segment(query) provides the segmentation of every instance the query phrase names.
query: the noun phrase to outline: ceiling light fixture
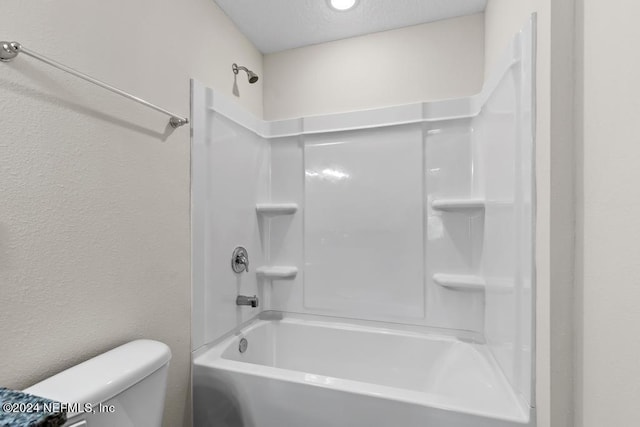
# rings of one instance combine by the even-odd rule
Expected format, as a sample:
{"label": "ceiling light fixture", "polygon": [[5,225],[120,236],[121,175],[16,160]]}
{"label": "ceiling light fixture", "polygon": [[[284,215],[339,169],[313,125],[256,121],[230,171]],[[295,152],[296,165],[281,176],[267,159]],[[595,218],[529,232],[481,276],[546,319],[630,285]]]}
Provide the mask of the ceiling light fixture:
{"label": "ceiling light fixture", "polygon": [[354,7],[357,1],[358,0],[329,0],[329,3],[332,8],[339,11],[345,11],[350,9]]}

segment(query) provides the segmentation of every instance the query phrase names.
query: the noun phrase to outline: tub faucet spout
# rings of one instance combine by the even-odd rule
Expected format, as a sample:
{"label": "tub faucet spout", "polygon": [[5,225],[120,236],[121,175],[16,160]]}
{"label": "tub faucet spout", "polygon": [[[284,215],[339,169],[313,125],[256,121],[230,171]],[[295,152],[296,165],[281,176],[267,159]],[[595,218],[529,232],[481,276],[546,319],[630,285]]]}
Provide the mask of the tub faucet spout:
{"label": "tub faucet spout", "polygon": [[250,306],[254,308],[255,308],[259,306],[259,300],[257,296],[247,296],[239,295],[236,300],[236,304],[239,306]]}

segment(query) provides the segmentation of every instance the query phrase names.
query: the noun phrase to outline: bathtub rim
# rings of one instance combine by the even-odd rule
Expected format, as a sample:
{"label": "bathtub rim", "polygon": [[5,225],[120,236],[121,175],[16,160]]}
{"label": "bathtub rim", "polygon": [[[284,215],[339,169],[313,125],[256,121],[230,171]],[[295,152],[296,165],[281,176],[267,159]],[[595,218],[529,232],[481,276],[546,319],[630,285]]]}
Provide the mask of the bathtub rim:
{"label": "bathtub rim", "polygon": [[218,338],[206,343],[192,351],[192,360],[229,338],[245,330],[254,323],[260,321],[276,321],[284,319],[297,319],[306,322],[316,322],[349,327],[357,326],[381,331],[387,331],[395,333],[410,333],[432,337],[452,338],[462,342],[486,345],[487,343],[483,335],[478,331],[458,329],[454,329],[380,321],[357,319],[335,316],[289,312],[274,310],[266,310],[259,313]]}
{"label": "bathtub rim", "polygon": [[[217,369],[244,375],[255,376],[268,379],[338,391],[343,393],[359,395],[426,407],[431,409],[515,423],[524,426],[530,425],[535,416],[535,408],[530,407],[515,391],[500,368],[481,335],[472,331],[445,330],[430,328],[391,324],[386,327],[380,327],[387,322],[355,321],[351,319],[274,311],[267,311],[259,314],[218,339],[192,352],[192,376],[196,377],[197,371],[204,369]],[[471,409],[466,409],[424,399],[434,394],[395,387],[366,382],[333,377],[223,358],[223,354],[236,340],[261,326],[285,319],[289,323],[332,328],[343,327],[349,330],[373,333],[390,333],[407,337],[426,338],[432,341],[444,341],[463,344],[482,354],[503,383],[507,385],[510,393],[517,403],[518,415],[507,415],[501,416]],[[379,326],[367,325],[372,323]]]}

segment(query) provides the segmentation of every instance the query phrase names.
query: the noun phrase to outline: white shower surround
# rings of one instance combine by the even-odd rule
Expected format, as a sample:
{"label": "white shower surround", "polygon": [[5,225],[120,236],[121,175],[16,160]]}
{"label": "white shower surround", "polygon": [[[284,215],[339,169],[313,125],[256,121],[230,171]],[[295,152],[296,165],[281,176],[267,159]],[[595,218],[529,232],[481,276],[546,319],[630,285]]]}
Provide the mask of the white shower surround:
{"label": "white shower surround", "polygon": [[[193,81],[193,222],[194,296],[193,347],[197,355],[218,351],[220,339],[239,330],[263,310],[387,322],[389,328],[402,328],[401,323],[448,330],[458,336],[471,335],[482,341],[524,406],[536,407],[532,401],[533,201],[532,181],[533,125],[533,24],[516,37],[497,72],[479,95],[463,99],[406,105],[374,110],[271,122],[260,121],[230,101]],[[379,139],[378,148],[393,157],[393,138],[398,132],[410,135],[402,139],[420,159],[419,195],[423,220],[415,227],[422,242],[421,263],[410,257],[406,266],[418,268],[400,285],[417,292],[408,299],[394,301],[395,287],[379,285],[377,301],[367,301],[366,283],[358,283],[342,264],[333,271],[337,283],[329,282],[331,275],[309,275],[308,257],[309,180],[302,177],[328,153],[321,147],[351,147],[331,155],[352,157],[350,168],[358,167],[358,153],[365,154],[367,141]],[[236,276],[227,272],[230,253],[236,243],[247,246],[254,269],[272,267],[298,268],[284,280],[272,280],[255,274]],[[236,294],[259,294],[262,305],[258,310],[234,306]],[[384,178],[363,183],[380,185],[406,171],[404,165],[394,165],[391,160],[381,171]],[[255,205],[268,206],[272,203],[289,206],[289,213],[265,217]],[[354,290],[352,304],[340,304],[341,299],[325,299],[343,288]],[[331,193],[331,185],[311,190],[314,199]],[[449,172],[459,169],[461,158],[469,167],[458,176]],[[396,219],[391,230],[394,235],[405,226]],[[379,206],[380,211],[391,214],[397,205]],[[415,300],[414,308],[404,312],[398,308]],[[360,170],[362,176],[371,176],[373,170]],[[316,259],[326,262],[329,251]],[[410,203],[403,207],[408,211],[418,206]],[[439,239],[431,239],[434,232],[443,234]],[[391,186],[412,182],[400,180]],[[321,223],[324,219],[321,213],[315,217]],[[456,249],[462,240],[463,251]],[[335,265],[340,258],[328,260]]]}

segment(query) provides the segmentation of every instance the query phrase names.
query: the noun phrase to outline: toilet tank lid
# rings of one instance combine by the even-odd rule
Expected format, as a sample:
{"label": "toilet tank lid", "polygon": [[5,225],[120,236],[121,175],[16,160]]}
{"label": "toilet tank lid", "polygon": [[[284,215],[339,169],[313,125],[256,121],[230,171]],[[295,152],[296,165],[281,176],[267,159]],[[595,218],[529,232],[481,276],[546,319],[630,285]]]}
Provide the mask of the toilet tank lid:
{"label": "toilet tank lid", "polygon": [[169,363],[171,356],[171,351],[166,344],[151,340],[136,340],[123,345],[70,368],[28,388],[24,392],[66,403],[95,404],[103,402],[111,398],[137,383]]}

